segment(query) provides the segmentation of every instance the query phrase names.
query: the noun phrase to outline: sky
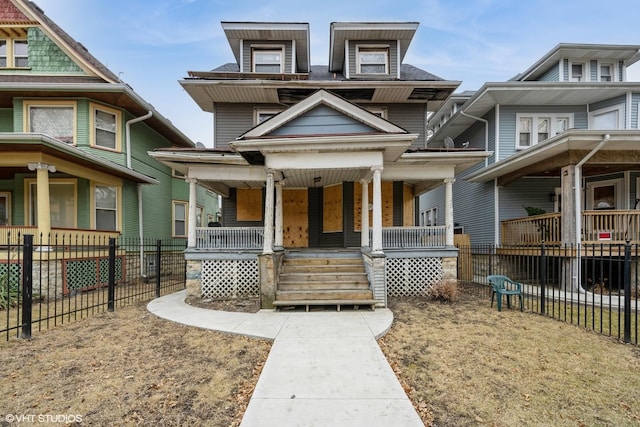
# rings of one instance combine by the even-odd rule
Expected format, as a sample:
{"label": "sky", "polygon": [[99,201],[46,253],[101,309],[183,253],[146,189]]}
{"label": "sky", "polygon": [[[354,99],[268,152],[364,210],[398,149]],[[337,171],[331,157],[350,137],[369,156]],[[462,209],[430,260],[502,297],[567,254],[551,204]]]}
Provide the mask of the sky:
{"label": "sky", "polygon": [[[313,1],[193,0],[34,0],[45,13],[120,78],[193,141],[212,147],[213,136],[212,115],[201,110],[179,84],[189,71],[208,71],[235,60],[221,26],[221,21],[278,22],[305,22],[310,24],[311,65],[328,65],[329,26],[331,22],[420,22],[419,27],[403,61],[448,80],[462,81],[457,91],[478,89],[486,82],[503,82],[525,70],[559,43],[595,43],[640,45],[638,26],[640,7],[636,0],[617,0],[614,4],[600,0],[332,0]],[[640,82],[640,61],[629,69],[627,79]]]}

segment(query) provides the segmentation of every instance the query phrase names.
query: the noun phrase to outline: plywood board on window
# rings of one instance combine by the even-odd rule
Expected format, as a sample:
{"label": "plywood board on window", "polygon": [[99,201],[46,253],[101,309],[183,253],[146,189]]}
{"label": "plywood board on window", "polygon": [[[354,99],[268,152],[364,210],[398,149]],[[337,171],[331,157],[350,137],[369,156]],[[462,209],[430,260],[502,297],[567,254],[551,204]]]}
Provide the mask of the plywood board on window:
{"label": "plywood board on window", "polygon": [[262,221],[263,215],[262,199],[263,195],[262,189],[237,189],[237,198],[236,202],[237,206],[237,221]]}
{"label": "plywood board on window", "polygon": [[[389,227],[393,226],[393,182],[381,182],[382,208],[382,227]],[[362,226],[361,216],[362,202],[362,190],[360,185],[356,185],[354,188],[354,231],[360,231]],[[369,183],[368,190],[369,203],[373,203],[373,198],[372,183]],[[369,214],[369,226],[372,226],[372,217],[373,213],[370,209]]]}
{"label": "plywood board on window", "polygon": [[408,184],[403,184],[403,226],[413,226],[415,219],[415,213],[414,209],[415,205],[414,200],[414,190],[413,186]]}
{"label": "plywood board on window", "polygon": [[342,184],[335,184],[337,185],[328,186],[323,188],[323,232],[327,233],[330,232],[339,232],[343,231],[343,188]]}
{"label": "plywood board on window", "polygon": [[283,246],[287,248],[293,248],[308,247],[308,193],[307,189],[283,189]]}

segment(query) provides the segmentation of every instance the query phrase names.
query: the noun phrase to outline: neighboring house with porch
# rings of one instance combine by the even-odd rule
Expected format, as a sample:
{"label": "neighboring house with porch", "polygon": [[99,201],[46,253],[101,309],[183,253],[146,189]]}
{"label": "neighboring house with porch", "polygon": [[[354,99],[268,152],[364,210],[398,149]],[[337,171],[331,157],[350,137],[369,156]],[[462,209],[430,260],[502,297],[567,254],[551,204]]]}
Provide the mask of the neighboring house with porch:
{"label": "neighboring house with porch", "polygon": [[[456,205],[454,221],[461,225],[474,243],[494,243],[504,245],[538,244],[542,235],[531,235],[523,224],[544,221],[545,241],[552,243],[574,243],[598,241],[598,231],[613,231],[612,241],[625,241],[625,231],[634,241],[639,239],[636,219],[627,227],[629,215],[636,215],[640,172],[638,157],[640,142],[638,107],[640,100],[640,82],[626,82],[626,68],[640,59],[640,46],[559,44],[527,70],[508,82],[487,83],[475,92],[452,96],[430,119],[429,126],[435,130],[428,147],[444,146],[446,139],[454,142],[455,146],[481,147],[493,153],[484,164],[476,165],[457,177],[453,188]],[[441,210],[444,198],[440,188],[422,195],[420,211]],[[530,220],[524,207],[537,207],[547,214]],[[443,224],[439,214],[436,224]]]}
{"label": "neighboring house with porch", "polygon": [[[100,237],[186,238],[188,223],[187,210],[189,187],[184,178],[149,156],[147,152],[161,146],[194,147],[194,143],[75,40],[48,18],[35,3],[21,0],[0,0],[0,159],[0,244],[6,245],[9,232],[13,244],[18,232],[36,235],[36,243],[63,233],[84,242]],[[198,214],[195,220],[200,227],[218,216],[217,194],[198,186],[193,198]]]}
{"label": "neighboring house with porch", "polygon": [[[453,192],[456,205],[454,220],[470,237],[472,243],[497,245],[503,247],[539,246],[543,240],[546,244],[583,245],[602,242],[624,243],[627,239],[635,243],[640,242],[640,129],[639,124],[640,82],[627,82],[626,69],[640,59],[640,45],[562,44],[558,45],[522,73],[507,82],[485,84],[476,92],[451,97],[429,120],[429,127],[435,130],[428,147],[450,145],[482,148],[493,153],[484,164],[479,164],[456,176]],[[420,208],[424,216],[444,210],[444,193],[437,189],[421,196]],[[437,215],[436,224],[443,224],[441,215]]]}
{"label": "neighboring house with porch", "polygon": [[[263,308],[278,305],[349,304],[385,305],[387,294],[423,294],[429,285],[444,278],[455,277],[457,252],[454,246],[452,185],[453,177],[489,156],[484,150],[426,150],[426,117],[453,93],[459,82],[445,80],[402,62],[419,23],[411,22],[369,23],[335,22],[330,25],[329,66],[310,66],[309,24],[305,23],[222,22],[222,26],[236,60],[210,71],[192,72],[180,83],[200,107],[214,115],[214,148],[205,149],[157,149],[150,155],[223,197],[221,227],[189,228],[187,289],[190,295],[221,298],[260,292]],[[417,227],[417,196],[440,185],[447,189],[445,221],[438,227]]]}

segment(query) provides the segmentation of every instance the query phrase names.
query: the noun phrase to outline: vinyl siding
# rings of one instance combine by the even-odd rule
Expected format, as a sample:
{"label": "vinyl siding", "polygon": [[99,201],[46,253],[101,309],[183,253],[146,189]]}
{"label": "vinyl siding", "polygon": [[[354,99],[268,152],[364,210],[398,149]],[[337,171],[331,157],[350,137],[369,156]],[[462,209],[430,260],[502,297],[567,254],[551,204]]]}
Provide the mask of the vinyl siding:
{"label": "vinyl siding", "polygon": [[590,77],[590,81],[594,82],[598,81],[598,61],[596,60],[591,60],[589,64],[590,70],[589,68]]}
{"label": "vinyl siding", "polygon": [[226,103],[222,104],[218,103],[215,107],[214,122],[215,136],[214,140],[217,148],[223,148],[228,147],[230,142],[234,141],[238,137],[254,126],[253,122],[254,108],[252,104],[230,104]]}
{"label": "vinyl siding", "polygon": [[[398,69],[397,57],[398,57],[397,40],[365,41],[349,40],[348,62],[349,66],[349,74],[350,78],[355,78],[364,77],[383,80],[384,79],[394,79],[397,77]],[[389,50],[389,75],[373,74],[357,74],[357,46],[363,47],[370,46],[388,46]]]}
{"label": "vinyl siding", "polygon": [[327,106],[320,105],[272,132],[271,135],[308,135],[331,134],[344,134],[367,133],[375,132],[374,129]]}
{"label": "vinyl siding", "polygon": [[388,120],[398,126],[406,130],[410,133],[415,133],[419,135],[412,144],[412,148],[424,148],[426,144],[424,135],[426,111],[426,104],[391,104],[387,106]]}
{"label": "vinyl siding", "polygon": [[631,112],[631,118],[630,129],[640,129],[640,121],[639,117],[640,113],[640,93],[632,93]]}
{"label": "vinyl siding", "polygon": [[569,63],[568,59],[563,59],[563,76],[562,81],[566,81],[565,82],[569,81]]}
{"label": "vinyl siding", "polygon": [[540,77],[537,81],[556,82],[560,81],[560,67],[559,63],[558,63],[553,66],[541,76]]}
{"label": "vinyl siding", "polygon": [[621,106],[622,110],[623,128],[628,128],[626,111],[627,109],[627,100],[625,95],[620,96],[612,98],[595,103],[589,105],[589,112],[595,112],[598,110],[605,109],[605,108]]}
{"label": "vinyl siding", "polygon": [[285,41],[257,40],[249,41],[245,40],[243,43],[243,47],[242,60],[244,65],[243,70],[245,72],[252,72],[252,50],[253,46],[280,46],[284,45],[285,56],[284,73],[292,73],[292,41]]}
{"label": "vinyl siding", "polygon": [[524,114],[528,113],[535,114],[545,113],[550,114],[574,114],[574,128],[586,128],[586,107],[582,106],[557,106],[553,105],[527,106],[509,106],[501,105],[500,110],[500,136],[499,147],[500,151],[498,160],[502,160],[511,156],[517,152],[516,147],[516,140],[517,128],[516,117],[517,113]]}
{"label": "vinyl siding", "polygon": [[527,213],[524,207],[535,207],[543,209],[548,213],[552,213],[554,209],[553,203],[549,199],[549,194],[554,193],[554,188],[561,185],[559,178],[524,178],[516,181],[506,187],[499,188],[499,221],[516,218],[526,217]]}

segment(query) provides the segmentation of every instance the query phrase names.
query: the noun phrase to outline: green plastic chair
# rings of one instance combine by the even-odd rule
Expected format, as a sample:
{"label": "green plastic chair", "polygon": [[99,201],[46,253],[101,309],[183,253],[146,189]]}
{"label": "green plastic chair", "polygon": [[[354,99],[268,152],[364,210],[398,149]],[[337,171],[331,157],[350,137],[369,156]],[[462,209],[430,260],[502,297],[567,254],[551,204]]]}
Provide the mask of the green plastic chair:
{"label": "green plastic chair", "polygon": [[491,307],[493,307],[494,296],[497,296],[497,305],[498,311],[501,311],[502,305],[502,297],[507,296],[507,304],[508,308],[511,308],[511,304],[510,300],[512,295],[518,295],[520,302],[520,311],[523,311],[523,307],[522,284],[514,281],[507,276],[499,275],[488,275],[487,279],[491,285],[492,289],[491,298]]}

